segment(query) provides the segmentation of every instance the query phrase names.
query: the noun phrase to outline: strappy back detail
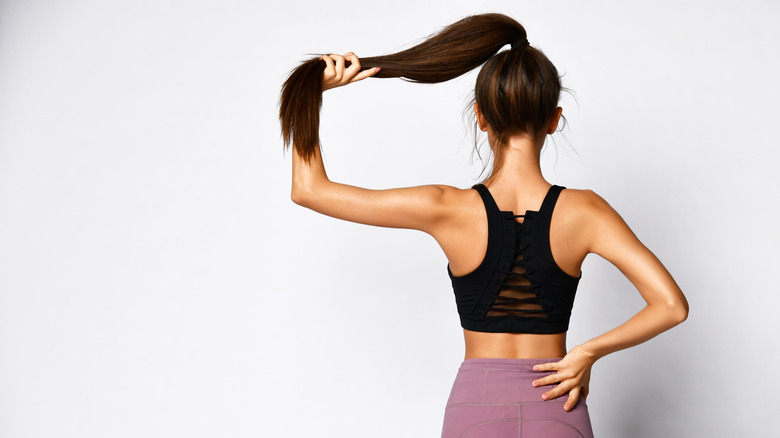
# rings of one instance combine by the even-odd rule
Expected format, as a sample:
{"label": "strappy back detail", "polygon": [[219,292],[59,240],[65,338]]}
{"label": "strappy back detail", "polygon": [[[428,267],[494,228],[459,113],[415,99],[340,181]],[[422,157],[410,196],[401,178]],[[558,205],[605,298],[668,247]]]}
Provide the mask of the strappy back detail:
{"label": "strappy back detail", "polygon": [[482,184],[478,184],[473,187],[480,193],[487,210],[493,210],[498,212],[503,215],[510,215],[514,218],[524,217],[530,214],[538,214],[542,211],[551,210],[555,203],[560,189],[556,194],[556,187],[563,188],[559,186],[552,185],[548,190],[543,200],[539,210],[526,210],[524,214],[514,214],[514,211],[510,210],[500,210],[488,188]]}
{"label": "strappy back detail", "polygon": [[[488,221],[488,243],[485,258],[475,270],[462,276],[454,276],[448,266],[447,270],[452,282],[462,327],[470,330],[488,332],[533,333],[559,333],[567,330],[575,293],[580,277],[574,277],[563,271],[553,259],[549,242],[550,224],[552,213],[560,193],[565,187],[554,185],[550,187],[538,211],[527,210],[522,214],[500,210],[488,189],[482,184],[477,184],[472,187],[478,191],[486,208]],[[522,216],[523,222],[516,221]]]}

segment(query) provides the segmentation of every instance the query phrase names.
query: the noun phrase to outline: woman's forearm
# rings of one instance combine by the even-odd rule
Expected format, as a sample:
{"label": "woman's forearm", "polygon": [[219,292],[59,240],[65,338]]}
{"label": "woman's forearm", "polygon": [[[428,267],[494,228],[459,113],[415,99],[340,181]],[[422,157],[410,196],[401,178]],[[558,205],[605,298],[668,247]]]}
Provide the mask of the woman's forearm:
{"label": "woman's forearm", "polygon": [[687,317],[687,311],[677,306],[655,305],[648,304],[640,311],[624,323],[617,327],[578,346],[583,350],[594,355],[596,359],[617,351],[640,344],[673,327],[684,321]]}

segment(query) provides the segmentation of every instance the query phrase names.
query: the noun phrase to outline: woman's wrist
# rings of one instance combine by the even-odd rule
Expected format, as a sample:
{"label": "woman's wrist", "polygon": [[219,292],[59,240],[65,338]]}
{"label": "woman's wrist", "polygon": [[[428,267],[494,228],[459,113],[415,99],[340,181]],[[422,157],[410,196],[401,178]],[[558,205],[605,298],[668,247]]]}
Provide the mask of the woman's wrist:
{"label": "woman's wrist", "polygon": [[591,360],[595,361],[601,357],[601,356],[596,353],[598,352],[593,351],[590,347],[585,344],[581,344],[572,348],[572,350],[576,350],[580,353],[587,357],[593,359]]}

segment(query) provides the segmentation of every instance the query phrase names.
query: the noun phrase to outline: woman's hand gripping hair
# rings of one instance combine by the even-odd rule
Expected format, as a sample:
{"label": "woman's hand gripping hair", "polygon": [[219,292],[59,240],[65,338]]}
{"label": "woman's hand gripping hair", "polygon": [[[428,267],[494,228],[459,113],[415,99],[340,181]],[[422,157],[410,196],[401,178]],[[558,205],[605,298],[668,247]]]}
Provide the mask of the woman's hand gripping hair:
{"label": "woman's hand gripping hair", "polygon": [[557,373],[546,376],[531,383],[536,387],[558,383],[556,387],[542,395],[543,400],[550,400],[568,393],[569,395],[564,407],[567,412],[573,409],[581,394],[585,400],[589,391],[589,383],[592,366],[598,358],[594,354],[575,347],[564,357],[558,362],[535,365],[533,371],[557,371]]}
{"label": "woman's hand gripping hair", "polygon": [[[348,52],[342,56],[334,54],[324,55],[320,58],[325,61],[326,65],[323,76],[323,91],[341,86],[367,78],[379,72],[381,68],[373,68],[367,69],[361,72],[361,66],[358,58],[353,52]],[[351,63],[349,67],[345,66],[347,60]]]}

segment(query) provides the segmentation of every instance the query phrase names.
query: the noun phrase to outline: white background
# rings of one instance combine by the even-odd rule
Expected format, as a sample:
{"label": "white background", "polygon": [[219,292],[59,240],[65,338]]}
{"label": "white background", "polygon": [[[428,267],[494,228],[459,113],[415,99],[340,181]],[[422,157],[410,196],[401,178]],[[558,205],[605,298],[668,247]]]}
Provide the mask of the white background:
{"label": "white background", "polygon": [[[472,13],[504,12],[526,25],[531,44],[545,52],[574,93],[561,99],[570,126],[547,143],[542,166],[548,181],[572,188],[591,188],[610,202],[674,276],[690,302],[690,316],[683,324],[637,347],[609,355],[594,365],[588,404],[597,437],[724,437],[762,435],[775,427],[778,375],[778,188],[779,6],[773,1],[710,2],[446,1],[431,2],[72,1],[3,0],[0,4],[0,437],[438,437],[448,394],[463,353],[462,337],[444,256],[434,240],[422,232],[359,225],[320,215],[290,202],[291,155],[282,153],[277,107],[280,87],[288,72],[313,53],[387,54],[407,48],[444,26]],[[444,84],[418,85],[395,79],[372,79],[325,93],[321,130],[327,173],[332,180],[374,189],[441,183],[466,188],[478,181],[482,164],[472,150],[462,114],[477,71]],[[593,254],[586,260],[569,333],[569,348],[621,324],[644,305],[635,288],[611,265]]]}

